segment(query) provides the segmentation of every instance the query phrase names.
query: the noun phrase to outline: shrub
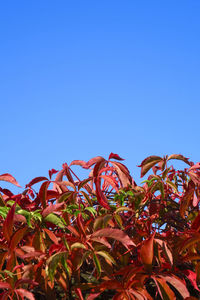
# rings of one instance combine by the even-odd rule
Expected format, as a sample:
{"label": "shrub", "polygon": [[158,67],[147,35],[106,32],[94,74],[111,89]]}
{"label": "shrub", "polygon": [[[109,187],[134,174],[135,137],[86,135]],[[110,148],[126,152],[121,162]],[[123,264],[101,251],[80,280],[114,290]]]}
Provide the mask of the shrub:
{"label": "shrub", "polygon": [[[73,161],[69,166],[65,163],[59,172],[53,169],[49,171],[49,178],[43,177],[37,177],[27,184],[25,190],[20,194],[15,195],[10,190],[0,188],[0,293],[1,299],[111,299],[115,300],[132,299],[198,299],[200,278],[200,213],[199,209],[200,191],[200,163],[194,164],[182,155],[158,156],[147,157],[141,164],[141,178],[152,169],[152,173],[140,186],[136,184],[125,165],[121,163],[122,159],[116,154],[111,153],[108,160],[101,157],[96,157],[86,162],[78,160]],[[73,165],[78,165],[85,169],[90,169],[89,177],[81,181],[73,170]],[[187,168],[183,170],[177,170],[170,164],[173,159],[180,160],[186,163]],[[9,174],[1,174],[0,179],[18,185],[14,177]],[[37,192],[34,188],[35,184],[41,184]]]}

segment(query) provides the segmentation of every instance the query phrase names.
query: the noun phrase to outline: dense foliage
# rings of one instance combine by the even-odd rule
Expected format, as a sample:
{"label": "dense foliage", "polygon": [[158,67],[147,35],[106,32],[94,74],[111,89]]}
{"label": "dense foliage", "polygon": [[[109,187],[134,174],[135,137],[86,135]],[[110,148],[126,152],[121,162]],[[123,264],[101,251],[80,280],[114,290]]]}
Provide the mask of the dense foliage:
{"label": "dense foliage", "polygon": [[[198,299],[200,278],[200,212],[199,208],[200,192],[200,163],[194,164],[181,155],[172,155],[163,157],[151,156],[145,159],[141,164],[141,177],[151,170],[151,174],[140,186],[136,184],[125,165],[121,163],[122,159],[116,154],[111,153],[108,160],[101,157],[96,157],[87,162],[77,160],[72,162],[69,166],[65,163],[59,172],[53,169],[49,171],[49,178],[43,177],[37,177],[27,184],[25,190],[21,193],[16,195],[7,189],[0,187],[0,299],[85,299],[89,300],[100,299],[126,300],[131,299]],[[91,171],[87,179],[80,180],[73,170],[74,164]],[[185,170],[176,170],[171,164],[172,159],[181,160],[186,164]],[[1,174],[0,179],[18,185],[13,176],[9,174]],[[35,191],[35,184],[41,186]]]}

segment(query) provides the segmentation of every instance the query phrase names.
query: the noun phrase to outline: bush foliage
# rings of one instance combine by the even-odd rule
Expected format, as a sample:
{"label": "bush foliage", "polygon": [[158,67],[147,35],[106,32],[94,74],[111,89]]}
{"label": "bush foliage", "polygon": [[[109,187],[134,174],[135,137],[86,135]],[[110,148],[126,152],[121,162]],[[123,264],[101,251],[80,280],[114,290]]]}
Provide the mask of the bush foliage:
{"label": "bush foliage", "polygon": [[[120,161],[124,160],[116,154],[111,153],[108,160],[101,157],[96,157],[86,162],[78,160],[73,161],[70,165],[64,164],[61,171],[53,169],[49,171],[49,178],[43,177],[37,177],[27,184],[24,191],[19,194],[14,194],[8,189],[0,188],[0,299],[85,299],[89,300],[98,299],[128,300],[133,299],[143,300],[158,299],[198,299],[200,278],[200,212],[199,208],[200,192],[200,163],[195,164],[188,159],[181,155],[160,156],[150,156],[141,162],[141,177],[152,171],[146,180],[140,185],[136,184],[126,166]],[[73,170],[74,164],[91,171],[89,175],[85,180],[80,180]],[[0,180],[19,185],[11,174],[1,174]],[[175,169],[171,164],[172,160],[180,160],[185,163],[186,168],[182,170]],[[40,187],[35,190],[35,185]]]}

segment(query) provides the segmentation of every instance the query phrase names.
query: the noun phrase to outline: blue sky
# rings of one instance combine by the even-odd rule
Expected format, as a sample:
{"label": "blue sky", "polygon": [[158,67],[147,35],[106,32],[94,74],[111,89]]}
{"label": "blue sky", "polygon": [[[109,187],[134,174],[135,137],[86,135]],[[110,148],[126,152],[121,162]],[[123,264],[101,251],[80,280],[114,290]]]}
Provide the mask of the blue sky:
{"label": "blue sky", "polygon": [[75,159],[87,160],[98,155],[107,157],[111,151],[125,158],[125,162],[134,178],[138,181],[140,171],[137,167],[145,157],[153,154],[158,155],[181,153],[195,162],[199,161],[200,131],[199,119],[200,105],[200,4],[199,0],[139,1],[87,1],[49,1],[22,1],[3,1],[0,5],[0,37],[1,41],[0,54],[1,148],[1,173],[11,173],[23,186],[35,176],[46,176],[50,168],[60,169],[63,162],[69,163]]}

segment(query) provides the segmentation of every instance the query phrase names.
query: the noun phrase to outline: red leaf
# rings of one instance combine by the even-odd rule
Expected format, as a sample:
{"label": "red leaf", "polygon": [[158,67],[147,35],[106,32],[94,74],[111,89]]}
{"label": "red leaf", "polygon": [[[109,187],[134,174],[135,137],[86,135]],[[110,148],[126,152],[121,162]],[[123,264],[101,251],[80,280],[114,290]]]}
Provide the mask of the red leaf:
{"label": "red leaf", "polygon": [[196,278],[197,277],[195,272],[192,271],[188,269],[189,270],[184,270],[182,271],[187,277],[190,281],[191,283],[194,287],[196,289],[199,291],[200,291],[197,285]]}
{"label": "red leaf", "polygon": [[16,289],[15,292],[20,295],[23,300],[24,298],[25,297],[30,300],[35,300],[35,299],[34,295],[30,292],[24,289],[20,288],[21,289]]}
{"label": "red leaf", "polygon": [[47,190],[49,186],[50,182],[51,181],[47,181],[43,182],[43,183],[40,188],[38,196],[40,200],[41,204],[43,208],[46,208],[47,202]]}
{"label": "red leaf", "polygon": [[45,208],[42,213],[42,215],[44,218],[51,213],[52,213],[61,209],[64,204],[64,203],[53,204],[49,203],[51,204]]}
{"label": "red leaf", "polygon": [[59,192],[64,192],[68,190],[64,185],[60,187],[57,186],[58,183],[63,181],[63,176],[66,175],[69,181],[74,184],[74,181],[70,172],[69,169],[68,165],[66,163],[64,164],[63,165],[63,169],[60,171],[59,172],[56,177],[54,183],[55,181],[54,185],[54,189],[58,188]]}
{"label": "red leaf", "polygon": [[96,178],[95,181],[96,190],[97,200],[101,206],[109,210],[110,210],[110,206],[108,204],[107,199],[104,193],[102,192],[101,187],[100,178]]}
{"label": "red leaf", "polygon": [[121,160],[125,160],[118,155],[118,154],[110,153],[109,157],[109,161],[111,159]]}
{"label": "red leaf", "polygon": [[52,198],[57,199],[60,195],[57,191],[53,190],[47,190],[47,200],[54,199]]}
{"label": "red leaf", "polygon": [[117,185],[118,184],[116,180],[111,176],[107,175],[100,175],[101,179],[102,178],[109,183],[110,186],[111,184],[112,188],[114,188],[118,193],[119,191]]}
{"label": "red leaf", "polygon": [[86,169],[88,169],[93,165],[102,160],[106,160],[103,157],[99,156],[93,158],[92,159],[87,162],[86,162],[82,160],[75,160],[71,162],[70,166],[73,165],[79,165]]}
{"label": "red leaf", "polygon": [[76,288],[75,291],[75,292],[78,296],[80,300],[84,300],[82,294],[81,289],[80,288]]}
{"label": "red leaf", "polygon": [[70,182],[74,184],[74,181],[69,168],[67,164],[68,163],[63,164],[64,174],[65,176],[66,174],[66,176]]}
{"label": "red leaf", "polygon": [[30,252],[20,256],[22,259],[30,258],[34,258],[34,259],[38,257],[41,259],[46,255],[46,254],[41,251],[34,251]]}
{"label": "red leaf", "polygon": [[14,233],[10,242],[9,247],[12,252],[15,248],[16,248],[17,244],[21,241],[27,231],[27,230],[26,226],[25,228],[20,229]]}
{"label": "red leaf", "polygon": [[87,300],[93,300],[97,298],[101,293],[102,292],[98,293],[90,294],[87,298]]}
{"label": "red leaf", "polygon": [[8,283],[4,282],[0,282],[0,289],[12,289],[11,285]]}
{"label": "red leaf", "polygon": [[140,167],[141,167],[141,177],[142,177],[154,166],[158,163],[164,160],[162,158],[158,156],[153,156],[153,155],[148,157],[142,161],[141,165],[137,166]]}
{"label": "red leaf", "polygon": [[27,222],[26,218],[22,215],[18,214],[15,214],[14,217],[14,222],[16,222],[27,223]]}
{"label": "red leaf", "polygon": [[79,213],[77,217],[77,223],[79,230],[80,233],[81,231],[83,235],[86,236],[85,229],[84,231],[83,221],[81,213]]}
{"label": "red leaf", "polygon": [[5,181],[13,184],[19,187],[21,187],[13,176],[7,173],[0,175],[0,181]]}
{"label": "red leaf", "polygon": [[192,188],[188,188],[185,193],[182,197],[180,205],[180,213],[181,217],[185,218],[184,217],[185,211],[187,210],[193,198],[194,193],[194,189]]}
{"label": "red leaf", "polygon": [[55,234],[51,231],[45,228],[43,229],[52,241],[56,244],[60,243],[59,242],[59,241]]}
{"label": "red leaf", "polygon": [[188,173],[195,185],[200,185],[200,172],[196,172],[196,173],[193,171],[189,171]]}
{"label": "red leaf", "polygon": [[2,189],[0,186],[0,191],[5,195],[11,198],[13,195],[13,194],[10,190],[6,189]]}
{"label": "red leaf", "polygon": [[78,232],[73,226],[69,225],[67,227],[69,231],[75,235],[75,236],[79,238],[80,236],[80,234]]}
{"label": "red leaf", "polygon": [[38,283],[30,279],[21,279],[17,280],[15,284],[15,288],[16,288],[20,285],[23,284],[27,284],[25,283],[35,286],[39,285],[38,284]]}
{"label": "red leaf", "polygon": [[200,211],[194,220],[191,226],[191,229],[198,231],[199,231],[200,225]]}
{"label": "red leaf", "polygon": [[65,171],[63,168],[61,171],[60,170],[56,176],[55,181],[62,181]]}
{"label": "red leaf", "polygon": [[102,160],[101,160],[95,164],[94,168],[93,169],[93,177],[96,178],[98,177],[104,168],[106,162],[107,164],[107,161],[106,160],[102,158]]}
{"label": "red leaf", "polygon": [[184,283],[181,279],[177,279],[179,278],[172,276],[174,277],[166,276],[159,276],[164,279],[168,282],[173,286],[174,286],[176,290],[180,293],[181,296],[185,298],[185,297],[189,297],[190,295],[187,289],[185,282]]}
{"label": "red leaf", "polygon": [[104,245],[108,248],[109,248],[110,250],[111,246],[106,239],[102,237],[101,239],[100,237],[94,238],[93,236],[92,240],[96,242],[100,243]]}
{"label": "red leaf", "polygon": [[175,159],[184,161],[186,163],[189,165],[191,165],[191,162],[189,162],[189,159],[180,154],[173,154],[169,156],[168,156],[167,160]]}
{"label": "red leaf", "polygon": [[82,160],[73,160],[70,165],[70,166],[75,165],[79,165],[83,167],[84,168],[86,164],[86,162]]}
{"label": "red leaf", "polygon": [[51,180],[52,175],[58,173],[58,171],[54,169],[50,169],[52,170],[49,170],[49,176]]}
{"label": "red leaf", "polygon": [[3,234],[6,240],[9,241],[13,233],[14,216],[15,212],[16,203],[14,204],[13,205],[8,213],[6,218],[3,224]]}
{"label": "red leaf", "polygon": [[119,281],[115,280],[109,280],[102,282],[102,284],[100,286],[101,290],[102,288],[104,289],[108,289],[119,290],[123,290],[123,286],[122,285]]}
{"label": "red leaf", "polygon": [[30,187],[35,184],[45,180],[48,181],[48,178],[44,177],[37,177],[33,179],[25,186],[27,187],[25,188]]}
{"label": "red leaf", "polygon": [[199,201],[195,193],[194,192],[193,201],[193,206],[196,207]]}
{"label": "red leaf", "polygon": [[121,230],[119,229],[105,228],[97,231],[90,236],[91,240],[92,238],[103,237],[112,238],[119,241],[126,247],[130,245],[135,246],[134,242],[130,239],[128,235]]}
{"label": "red leaf", "polygon": [[141,260],[144,265],[151,265],[152,263],[154,253],[153,252],[153,244],[155,233],[154,231],[154,234],[149,238],[144,241],[142,245],[140,250],[140,254]]}
{"label": "red leaf", "polygon": [[83,186],[90,194],[92,191],[91,187],[87,184],[87,183],[93,179],[90,177],[88,178],[83,180],[78,183],[78,190],[80,190]]}
{"label": "red leaf", "polygon": [[115,170],[116,171],[122,187],[126,187],[132,183],[132,179],[130,175],[130,173],[128,169],[124,164],[117,162],[112,162],[110,163],[114,166]]}
{"label": "red leaf", "polygon": [[93,165],[103,161],[104,161],[106,160],[102,157],[100,156],[96,156],[98,157],[95,157],[88,161],[84,167],[84,168],[88,169]]}
{"label": "red leaf", "polygon": [[175,300],[175,296],[171,289],[169,287],[164,279],[162,278],[152,276],[152,278],[153,278],[156,285],[161,298],[161,299],[165,300],[166,299],[171,300]]}
{"label": "red leaf", "polygon": [[188,171],[199,169],[200,169],[200,162],[197,163],[188,169]]}

